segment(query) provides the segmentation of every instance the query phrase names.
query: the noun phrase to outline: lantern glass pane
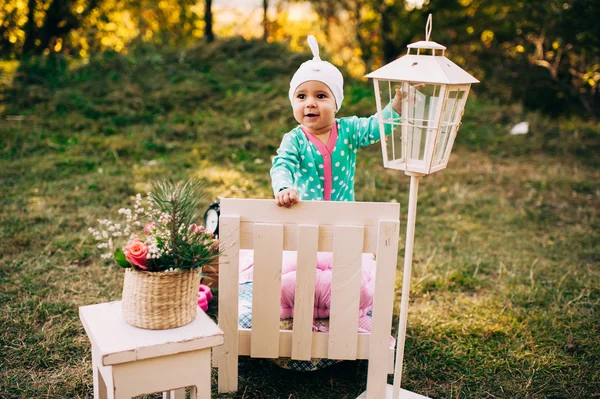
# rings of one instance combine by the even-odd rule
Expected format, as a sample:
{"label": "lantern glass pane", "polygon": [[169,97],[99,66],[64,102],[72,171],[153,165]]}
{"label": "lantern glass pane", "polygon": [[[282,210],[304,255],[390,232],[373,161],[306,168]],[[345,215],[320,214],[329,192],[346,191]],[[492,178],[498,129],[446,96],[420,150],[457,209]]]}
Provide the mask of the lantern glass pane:
{"label": "lantern glass pane", "polygon": [[388,167],[398,167],[398,164],[404,161],[404,153],[405,147],[402,140],[401,118],[399,113],[393,111],[391,106],[396,89],[401,89],[403,83],[384,80],[379,81],[381,105],[383,109],[381,113],[384,131],[386,135],[385,140],[385,150],[387,154]]}
{"label": "lantern glass pane", "polygon": [[453,141],[453,135],[455,135],[459,126],[466,100],[468,87],[454,87],[450,86],[448,89],[448,94],[445,106],[440,133],[434,156],[432,165],[437,165],[443,163],[448,159]]}
{"label": "lantern glass pane", "polygon": [[407,116],[401,121],[405,131],[406,143],[406,151],[409,162],[411,161],[419,163],[425,161],[426,151],[430,142],[435,139],[435,135],[439,124],[439,117],[440,95],[442,85],[436,84],[420,84],[417,82],[404,82],[403,87],[403,92],[408,93],[403,100],[403,110],[406,109],[402,114]]}

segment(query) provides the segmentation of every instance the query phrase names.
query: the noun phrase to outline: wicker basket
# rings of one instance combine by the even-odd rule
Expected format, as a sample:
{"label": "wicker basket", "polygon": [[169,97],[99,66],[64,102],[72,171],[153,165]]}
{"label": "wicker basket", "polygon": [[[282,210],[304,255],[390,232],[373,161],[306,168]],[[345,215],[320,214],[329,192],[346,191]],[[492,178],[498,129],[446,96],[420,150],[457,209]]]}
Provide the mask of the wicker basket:
{"label": "wicker basket", "polygon": [[200,280],[198,272],[193,270],[181,270],[162,272],[148,272],[131,269],[126,269],[125,274],[122,299],[122,310],[125,321],[132,326],[154,330],[159,330],[179,327],[187,324],[196,319],[198,294]]}

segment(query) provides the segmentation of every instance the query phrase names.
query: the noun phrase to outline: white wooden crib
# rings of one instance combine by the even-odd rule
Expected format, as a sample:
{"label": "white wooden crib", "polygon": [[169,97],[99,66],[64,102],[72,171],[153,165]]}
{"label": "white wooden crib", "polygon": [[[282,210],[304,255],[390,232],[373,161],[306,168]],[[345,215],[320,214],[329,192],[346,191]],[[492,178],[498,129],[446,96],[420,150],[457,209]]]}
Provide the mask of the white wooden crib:
{"label": "white wooden crib", "polygon": [[[219,326],[224,332],[224,345],[216,349],[219,392],[229,392],[238,390],[238,356],[250,356],[256,358],[290,358],[300,360],[323,358],[344,360],[357,359],[368,359],[367,391],[361,397],[381,399],[386,397],[387,374],[393,372],[394,349],[390,344],[399,233],[399,203],[321,202],[301,202],[291,208],[280,208],[271,200],[221,198],[220,245],[224,250],[219,269]],[[333,252],[332,290],[329,332],[312,332],[317,251]],[[282,256],[284,249],[298,252],[293,331],[280,330],[280,297]],[[376,254],[376,276],[372,317],[372,329],[370,333],[357,333],[362,252]],[[239,249],[254,249],[254,267],[251,329],[238,328]]]}

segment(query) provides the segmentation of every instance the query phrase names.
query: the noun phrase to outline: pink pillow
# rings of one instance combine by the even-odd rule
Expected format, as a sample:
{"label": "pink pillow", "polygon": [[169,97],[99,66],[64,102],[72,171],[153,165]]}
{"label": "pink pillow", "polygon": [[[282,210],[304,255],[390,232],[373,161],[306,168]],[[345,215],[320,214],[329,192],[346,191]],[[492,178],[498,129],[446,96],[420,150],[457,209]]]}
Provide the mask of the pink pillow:
{"label": "pink pillow", "polygon": [[[314,301],[314,318],[328,318],[330,313],[332,272],[333,254],[328,252],[320,252],[317,254],[315,296]],[[294,306],[295,290],[297,259],[297,253],[294,251],[284,251],[283,255],[280,312],[280,318],[293,318]],[[376,265],[375,261],[372,254],[363,254],[362,259],[362,268],[361,277],[359,310],[360,316],[364,316],[372,307]]]}

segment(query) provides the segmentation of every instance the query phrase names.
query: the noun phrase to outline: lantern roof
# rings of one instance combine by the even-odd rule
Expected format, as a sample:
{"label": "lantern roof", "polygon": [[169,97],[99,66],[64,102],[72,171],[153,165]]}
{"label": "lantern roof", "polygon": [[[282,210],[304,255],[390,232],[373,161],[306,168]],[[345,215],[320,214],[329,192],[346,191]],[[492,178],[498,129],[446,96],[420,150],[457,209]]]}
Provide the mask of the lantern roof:
{"label": "lantern roof", "polygon": [[366,75],[367,78],[382,79],[396,81],[407,81],[424,83],[443,84],[465,84],[478,83],[478,80],[444,56],[432,55],[426,55],[408,54]]}
{"label": "lantern roof", "polygon": [[[479,81],[450,60],[444,55],[446,47],[433,41],[429,41],[432,25],[431,13],[428,18],[426,29],[426,40],[413,43],[408,45],[408,53],[392,62],[366,75],[367,78],[380,79],[395,81],[407,81],[423,83],[442,84],[464,84],[479,83]],[[421,54],[421,50],[430,50],[430,54]],[[416,48],[416,54],[410,54]]]}
{"label": "lantern roof", "polygon": [[427,49],[444,50],[447,48],[446,47],[440,44],[433,41],[425,40],[427,41],[421,41],[410,44],[407,47],[410,49],[414,48],[421,49]]}

